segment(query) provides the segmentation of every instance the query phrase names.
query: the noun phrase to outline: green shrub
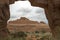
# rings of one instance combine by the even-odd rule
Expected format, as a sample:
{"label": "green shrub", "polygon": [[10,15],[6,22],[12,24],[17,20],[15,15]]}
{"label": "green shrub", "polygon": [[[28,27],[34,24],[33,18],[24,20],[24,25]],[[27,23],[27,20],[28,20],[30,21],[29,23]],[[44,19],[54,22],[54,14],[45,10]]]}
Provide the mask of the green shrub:
{"label": "green shrub", "polygon": [[20,37],[27,37],[27,34],[24,32],[21,31],[16,34]]}

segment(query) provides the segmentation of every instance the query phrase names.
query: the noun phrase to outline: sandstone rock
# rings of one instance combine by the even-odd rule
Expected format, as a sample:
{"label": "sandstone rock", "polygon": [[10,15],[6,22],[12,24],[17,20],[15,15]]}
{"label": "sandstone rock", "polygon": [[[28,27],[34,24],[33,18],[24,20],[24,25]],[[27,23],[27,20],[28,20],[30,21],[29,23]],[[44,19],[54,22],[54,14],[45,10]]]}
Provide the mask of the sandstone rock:
{"label": "sandstone rock", "polygon": [[[14,3],[15,0],[0,0],[0,40],[1,40],[2,37],[2,40],[6,40],[4,38],[8,37],[8,33],[7,26],[7,21],[9,20],[10,16],[9,8],[9,4]],[[13,1],[13,2],[12,3],[12,1]]]}

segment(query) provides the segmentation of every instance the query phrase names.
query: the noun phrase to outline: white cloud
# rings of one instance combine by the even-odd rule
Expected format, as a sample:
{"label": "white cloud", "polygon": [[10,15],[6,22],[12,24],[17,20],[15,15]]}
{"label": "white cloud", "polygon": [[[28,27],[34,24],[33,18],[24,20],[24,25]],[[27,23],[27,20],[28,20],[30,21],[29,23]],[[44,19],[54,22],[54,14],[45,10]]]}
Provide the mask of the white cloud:
{"label": "white cloud", "polygon": [[47,23],[48,23],[46,17],[44,13],[44,9],[42,8],[36,7],[32,7],[30,3],[31,2],[25,1],[19,1],[15,2],[15,4],[10,5],[10,14],[11,14],[10,18],[11,16],[10,21],[13,20],[19,19],[21,17],[25,17],[31,20],[41,22],[39,21],[43,21]]}

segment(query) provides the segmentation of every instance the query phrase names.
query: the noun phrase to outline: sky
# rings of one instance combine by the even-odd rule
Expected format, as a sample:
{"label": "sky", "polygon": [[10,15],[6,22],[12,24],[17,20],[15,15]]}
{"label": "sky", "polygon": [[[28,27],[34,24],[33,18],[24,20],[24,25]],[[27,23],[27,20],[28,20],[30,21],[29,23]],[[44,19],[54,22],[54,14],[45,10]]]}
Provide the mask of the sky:
{"label": "sky", "polygon": [[9,21],[11,21],[19,19],[22,17],[25,17],[29,19],[30,20],[40,22],[41,21],[45,21],[43,22],[48,23],[48,20],[46,18],[45,13],[43,8],[32,6],[31,5],[29,1],[16,1],[15,3],[10,5],[10,17]]}

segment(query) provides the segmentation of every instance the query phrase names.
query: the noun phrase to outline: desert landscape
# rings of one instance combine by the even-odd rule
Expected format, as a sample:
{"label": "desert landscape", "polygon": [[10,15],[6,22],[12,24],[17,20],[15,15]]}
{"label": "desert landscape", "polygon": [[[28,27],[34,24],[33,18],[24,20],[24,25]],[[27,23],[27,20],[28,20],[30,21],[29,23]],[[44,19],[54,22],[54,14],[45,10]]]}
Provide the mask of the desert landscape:
{"label": "desert landscape", "polygon": [[53,40],[50,38],[52,38],[51,29],[50,31],[49,25],[43,22],[44,21],[39,22],[35,21],[32,21],[24,17],[21,17],[21,19],[18,19],[13,21],[9,21],[8,25],[7,26],[7,27],[9,31],[10,37],[11,35],[11,40],[17,40],[15,39],[20,40],[51,40],[49,39]]}

